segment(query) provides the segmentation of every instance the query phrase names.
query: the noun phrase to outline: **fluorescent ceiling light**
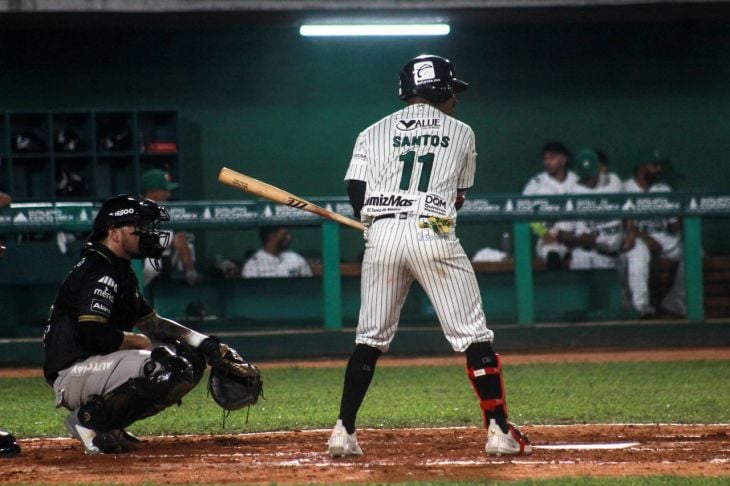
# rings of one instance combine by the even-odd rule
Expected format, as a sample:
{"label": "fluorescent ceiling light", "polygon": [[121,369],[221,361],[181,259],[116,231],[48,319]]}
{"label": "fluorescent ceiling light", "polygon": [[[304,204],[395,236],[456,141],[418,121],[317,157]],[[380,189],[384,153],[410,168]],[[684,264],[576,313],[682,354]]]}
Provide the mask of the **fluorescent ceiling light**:
{"label": "fluorescent ceiling light", "polygon": [[447,24],[440,23],[438,24],[352,24],[348,25],[320,24],[305,24],[300,27],[300,34],[303,36],[439,36],[448,35],[451,27]]}

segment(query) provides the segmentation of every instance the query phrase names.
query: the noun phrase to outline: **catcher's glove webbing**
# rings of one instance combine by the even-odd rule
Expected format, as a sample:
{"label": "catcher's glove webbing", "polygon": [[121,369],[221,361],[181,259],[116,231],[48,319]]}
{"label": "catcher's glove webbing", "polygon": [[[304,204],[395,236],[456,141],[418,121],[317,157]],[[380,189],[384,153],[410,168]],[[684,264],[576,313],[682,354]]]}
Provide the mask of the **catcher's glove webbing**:
{"label": "catcher's glove webbing", "polygon": [[258,397],[263,395],[263,383],[258,368],[245,360],[232,348],[220,342],[218,338],[211,336],[203,341],[198,348],[205,355],[211,369],[208,385],[208,391],[216,403],[224,409],[224,423],[228,412],[253,405],[258,402]]}

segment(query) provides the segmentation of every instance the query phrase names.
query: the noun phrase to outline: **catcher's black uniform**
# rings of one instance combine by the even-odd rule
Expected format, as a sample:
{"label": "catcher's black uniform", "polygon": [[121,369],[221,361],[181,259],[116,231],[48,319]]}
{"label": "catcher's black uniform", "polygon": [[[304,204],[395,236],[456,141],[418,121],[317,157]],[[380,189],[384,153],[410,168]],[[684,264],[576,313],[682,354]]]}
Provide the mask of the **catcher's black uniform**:
{"label": "catcher's black uniform", "polygon": [[132,330],[134,324],[154,312],[139,292],[137,279],[129,261],[118,257],[104,245],[97,243],[88,243],[81,258],[65,279],[54,302],[44,336],[45,359],[44,364],[44,376],[51,385],[60,371],[93,355],[105,355],[118,350],[123,338],[123,332]]}

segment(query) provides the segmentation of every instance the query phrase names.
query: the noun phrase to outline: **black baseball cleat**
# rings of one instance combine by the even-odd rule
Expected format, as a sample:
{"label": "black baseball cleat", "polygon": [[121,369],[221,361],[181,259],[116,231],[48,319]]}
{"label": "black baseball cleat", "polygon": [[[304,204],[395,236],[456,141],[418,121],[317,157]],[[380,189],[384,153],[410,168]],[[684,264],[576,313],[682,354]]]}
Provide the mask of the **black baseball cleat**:
{"label": "black baseball cleat", "polygon": [[115,429],[109,433],[114,437],[121,448],[121,452],[132,452],[138,450],[140,445],[142,441],[134,435],[122,429]]}
{"label": "black baseball cleat", "polygon": [[0,458],[8,458],[16,456],[20,453],[21,449],[14,436],[7,432],[0,430]]}

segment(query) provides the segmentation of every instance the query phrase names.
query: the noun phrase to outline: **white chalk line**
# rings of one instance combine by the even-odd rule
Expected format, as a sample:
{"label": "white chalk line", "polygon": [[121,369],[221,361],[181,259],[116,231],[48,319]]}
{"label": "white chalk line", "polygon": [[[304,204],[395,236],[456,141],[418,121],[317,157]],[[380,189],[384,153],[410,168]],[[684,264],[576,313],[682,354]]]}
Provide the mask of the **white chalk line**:
{"label": "white chalk line", "polygon": [[640,442],[620,442],[616,443],[586,443],[564,444],[533,445],[533,449],[556,450],[611,450],[624,449],[639,446]]}

